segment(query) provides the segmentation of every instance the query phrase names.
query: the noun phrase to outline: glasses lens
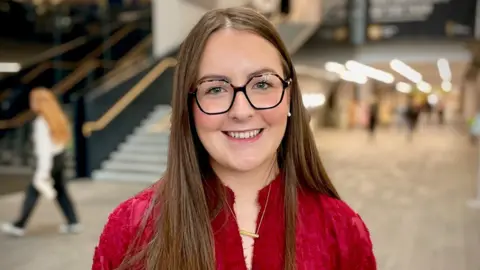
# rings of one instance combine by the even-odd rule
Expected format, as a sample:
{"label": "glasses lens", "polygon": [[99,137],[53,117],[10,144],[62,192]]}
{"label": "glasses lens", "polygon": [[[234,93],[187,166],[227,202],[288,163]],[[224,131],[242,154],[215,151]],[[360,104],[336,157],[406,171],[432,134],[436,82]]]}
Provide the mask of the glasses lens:
{"label": "glasses lens", "polygon": [[247,93],[248,97],[251,102],[257,109],[261,109],[270,108],[276,106],[280,103],[282,97],[283,91],[283,83],[281,79],[275,75],[270,74],[266,74],[261,76],[255,77],[248,83],[247,88]]}
{"label": "glasses lens", "polygon": [[200,83],[197,88],[197,99],[200,106],[203,111],[207,113],[219,113],[227,111],[232,101],[234,93],[232,86],[228,83],[224,81],[215,80],[211,80]]}
{"label": "glasses lens", "polygon": [[[259,76],[253,77],[246,86],[246,94],[253,106],[257,109],[265,109],[277,106],[281,101],[284,89],[283,82],[278,76],[271,74],[266,74]],[[220,80],[211,80],[200,83],[197,87],[196,97],[200,107],[204,112],[212,114],[226,112],[229,108],[231,106],[235,91],[230,83]]]}

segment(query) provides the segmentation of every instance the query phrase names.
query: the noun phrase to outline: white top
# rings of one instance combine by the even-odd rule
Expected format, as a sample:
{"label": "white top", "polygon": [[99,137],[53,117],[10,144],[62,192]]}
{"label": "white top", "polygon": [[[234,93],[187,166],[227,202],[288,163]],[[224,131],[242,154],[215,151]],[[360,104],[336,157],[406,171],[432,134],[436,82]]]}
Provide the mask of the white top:
{"label": "white top", "polygon": [[37,159],[35,172],[33,180],[36,182],[46,181],[50,179],[51,175],[51,171],[53,166],[53,160],[56,155],[60,153],[65,149],[65,145],[61,145],[54,143],[51,134],[48,124],[44,118],[39,116],[34,120],[33,127],[33,131],[34,153]]}

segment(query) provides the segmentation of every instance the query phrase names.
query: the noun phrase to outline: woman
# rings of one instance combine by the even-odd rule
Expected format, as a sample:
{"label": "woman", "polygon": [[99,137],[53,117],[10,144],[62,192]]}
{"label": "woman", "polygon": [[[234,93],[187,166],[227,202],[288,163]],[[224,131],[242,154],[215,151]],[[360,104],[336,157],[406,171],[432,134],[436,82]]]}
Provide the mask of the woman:
{"label": "woman", "polygon": [[187,270],[240,269],[313,269],[372,270],[376,268],[369,234],[360,217],[342,202],[322,166],[308,122],[308,114],[303,105],[296,75],[290,58],[274,27],[261,15],[245,7],[208,11],[189,34],[180,49],[173,93],[168,167],[163,179],[156,184],[123,203],[110,215],[95,251],[92,269],[146,269],[150,270],[177,269]]}
{"label": "woman", "polygon": [[[15,222],[2,225],[2,231],[7,234],[14,236],[22,236],[26,233],[24,229],[30,216],[36,205],[39,195],[41,194],[48,199],[56,199],[66,219],[67,223],[60,227],[61,233],[76,233],[81,230],[74,207],[66,188],[63,175],[65,150],[67,144],[71,138],[70,126],[66,116],[62,110],[54,95],[47,89],[41,88],[33,89],[30,95],[30,106],[32,111],[38,115],[33,124],[33,131],[34,151],[37,161],[32,183],[27,187],[22,209],[20,216]],[[50,181],[52,177],[53,181],[53,187]]]}

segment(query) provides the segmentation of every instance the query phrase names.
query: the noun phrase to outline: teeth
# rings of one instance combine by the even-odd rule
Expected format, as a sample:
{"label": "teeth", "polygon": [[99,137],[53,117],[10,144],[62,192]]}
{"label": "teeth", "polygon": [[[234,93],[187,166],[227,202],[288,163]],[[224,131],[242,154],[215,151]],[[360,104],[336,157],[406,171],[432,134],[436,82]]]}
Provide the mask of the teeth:
{"label": "teeth", "polygon": [[252,138],[258,135],[260,131],[261,130],[252,130],[254,131],[240,132],[228,132],[228,135],[231,137],[239,139],[247,139]]}

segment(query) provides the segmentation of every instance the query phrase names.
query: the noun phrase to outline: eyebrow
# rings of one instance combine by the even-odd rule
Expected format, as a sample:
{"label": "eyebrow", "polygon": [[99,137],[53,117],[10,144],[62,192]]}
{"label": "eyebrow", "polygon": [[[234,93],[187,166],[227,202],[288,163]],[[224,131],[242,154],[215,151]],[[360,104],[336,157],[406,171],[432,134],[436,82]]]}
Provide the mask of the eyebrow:
{"label": "eyebrow", "polygon": [[[197,83],[200,83],[207,80],[226,80],[230,82],[231,80],[228,76],[217,74],[209,74],[202,76],[198,81],[197,79]],[[265,74],[266,73],[272,73],[277,74],[277,73],[274,69],[266,67],[264,67],[248,74],[247,76],[247,80],[253,77]]]}

